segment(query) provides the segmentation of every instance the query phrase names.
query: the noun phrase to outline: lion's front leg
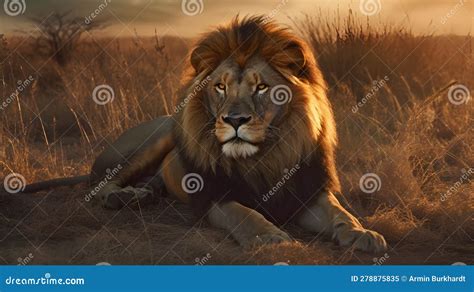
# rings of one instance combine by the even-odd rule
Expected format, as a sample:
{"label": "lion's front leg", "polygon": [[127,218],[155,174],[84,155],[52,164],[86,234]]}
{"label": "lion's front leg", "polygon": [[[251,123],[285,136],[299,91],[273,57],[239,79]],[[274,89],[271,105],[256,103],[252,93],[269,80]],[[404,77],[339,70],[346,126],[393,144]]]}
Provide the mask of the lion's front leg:
{"label": "lion's front leg", "polygon": [[338,242],[342,246],[353,246],[357,249],[372,252],[378,252],[386,250],[387,246],[386,242],[383,236],[374,231],[363,228],[360,222],[351,214],[345,209],[341,205],[335,196],[332,193],[328,192],[322,194],[309,208],[303,210],[297,219],[297,223],[306,230],[316,232],[322,232],[331,234]]}
{"label": "lion's front leg", "polygon": [[291,241],[291,239],[288,235],[266,219],[261,214],[254,210],[246,207],[234,201],[214,204],[209,211],[208,216],[208,220],[213,226],[227,230],[242,247],[248,248],[265,244],[279,243],[284,242]]}

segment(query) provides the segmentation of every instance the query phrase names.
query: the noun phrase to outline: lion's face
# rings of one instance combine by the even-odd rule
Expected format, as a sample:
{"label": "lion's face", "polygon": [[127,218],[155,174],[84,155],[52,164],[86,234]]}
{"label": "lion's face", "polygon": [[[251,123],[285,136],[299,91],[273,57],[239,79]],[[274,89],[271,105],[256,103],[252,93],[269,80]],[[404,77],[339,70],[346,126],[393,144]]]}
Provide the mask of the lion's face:
{"label": "lion's face", "polygon": [[284,86],[289,90],[289,84],[280,74],[261,58],[255,57],[241,67],[236,61],[229,59],[220,64],[210,76],[212,81],[207,87],[207,104],[215,119],[215,135],[224,155],[234,158],[245,158],[256,154],[260,149],[262,144],[272,133],[276,128],[274,124],[283,116],[287,109],[286,103],[275,102],[275,93],[274,88]]}
{"label": "lion's face", "polygon": [[229,25],[221,26],[205,34],[196,44],[190,54],[190,65],[186,70],[186,79],[179,98],[184,107],[176,116],[179,127],[176,127],[176,134],[187,156],[196,168],[215,172],[220,168],[228,175],[233,172],[248,173],[250,168],[253,173],[270,181],[278,180],[281,176],[281,170],[300,162],[303,157],[310,157],[317,145],[331,150],[336,141],[336,134],[330,106],[326,96],[326,85],[310,48],[305,42],[289,30],[261,17],[253,17],[241,19],[237,17]]}

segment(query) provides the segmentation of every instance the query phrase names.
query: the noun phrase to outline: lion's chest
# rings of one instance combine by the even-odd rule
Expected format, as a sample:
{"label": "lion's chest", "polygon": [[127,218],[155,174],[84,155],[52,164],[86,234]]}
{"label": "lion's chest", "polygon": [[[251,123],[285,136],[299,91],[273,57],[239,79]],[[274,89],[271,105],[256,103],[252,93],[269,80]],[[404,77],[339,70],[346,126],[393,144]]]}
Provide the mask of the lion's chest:
{"label": "lion's chest", "polygon": [[198,192],[190,196],[192,204],[201,213],[208,209],[212,202],[236,201],[248,207],[256,210],[264,214],[267,219],[275,222],[284,223],[289,220],[307,203],[323,189],[325,183],[321,179],[320,170],[317,166],[310,164],[298,165],[290,169],[286,169],[281,176],[276,178],[271,181],[266,181],[257,177],[250,180],[245,175],[235,174],[228,176],[223,172],[211,173],[202,173],[203,185],[202,189]]}

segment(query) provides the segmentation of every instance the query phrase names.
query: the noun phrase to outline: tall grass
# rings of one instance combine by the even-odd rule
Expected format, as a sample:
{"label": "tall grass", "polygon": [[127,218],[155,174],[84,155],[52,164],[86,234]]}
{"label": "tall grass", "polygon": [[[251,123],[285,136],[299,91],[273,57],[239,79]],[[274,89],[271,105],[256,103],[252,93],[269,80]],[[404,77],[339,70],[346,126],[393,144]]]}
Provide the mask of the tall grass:
{"label": "tall grass", "polygon": [[[125,130],[141,122],[170,112],[177,89],[188,44],[176,38],[162,38],[142,39],[136,37],[125,39],[87,39],[82,42],[67,65],[61,66],[44,56],[39,56],[30,49],[33,45],[30,39],[16,38],[1,51],[5,56],[2,63],[2,96],[8,97],[15,92],[18,80],[25,80],[31,75],[34,81],[0,112],[1,127],[3,151],[1,158],[2,164],[1,172],[3,176],[12,171],[23,174],[30,181],[60,175],[69,175],[87,171],[88,165],[101,149],[104,139],[112,139]],[[105,105],[98,105],[92,97],[94,88],[104,84],[112,87],[114,99]],[[63,149],[76,146],[78,150]],[[82,167],[76,167],[79,161]]]}
{"label": "tall grass", "polygon": [[[473,208],[474,176],[466,173],[470,170],[474,173],[474,152],[471,146],[474,141],[474,107],[472,101],[461,105],[455,105],[448,100],[448,91],[451,86],[463,85],[473,89],[474,71],[472,65],[473,57],[471,37],[422,35],[416,37],[409,29],[386,26],[374,27],[368,22],[357,20],[350,13],[347,19],[340,21],[328,20],[321,16],[308,16],[298,26],[313,48],[330,86],[330,92],[337,118],[340,141],[338,162],[344,189],[350,200],[363,217],[378,230],[385,234],[392,243],[420,245],[447,242],[468,242],[474,230],[470,222]],[[376,173],[381,179],[381,189],[373,194],[368,194],[361,191],[359,180],[365,173]]]}

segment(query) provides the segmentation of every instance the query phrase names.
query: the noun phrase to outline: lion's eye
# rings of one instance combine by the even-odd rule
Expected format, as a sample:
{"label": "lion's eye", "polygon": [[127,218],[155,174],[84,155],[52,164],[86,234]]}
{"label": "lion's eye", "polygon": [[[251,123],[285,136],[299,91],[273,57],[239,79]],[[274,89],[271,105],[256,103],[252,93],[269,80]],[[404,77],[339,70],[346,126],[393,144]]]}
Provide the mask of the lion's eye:
{"label": "lion's eye", "polygon": [[259,94],[261,94],[267,91],[269,86],[265,84],[262,83],[262,84],[257,85],[256,89]]}
{"label": "lion's eye", "polygon": [[224,93],[226,88],[226,86],[224,84],[220,83],[219,83],[215,85],[215,89],[220,93]]}

